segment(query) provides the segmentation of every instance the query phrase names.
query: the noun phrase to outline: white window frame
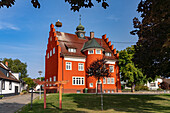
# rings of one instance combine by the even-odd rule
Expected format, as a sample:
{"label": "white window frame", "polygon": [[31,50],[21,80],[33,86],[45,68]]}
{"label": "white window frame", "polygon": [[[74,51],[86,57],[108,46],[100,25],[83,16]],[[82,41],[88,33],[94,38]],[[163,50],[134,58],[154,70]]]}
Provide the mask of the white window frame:
{"label": "white window frame", "polygon": [[[88,50],[88,54],[94,54],[94,50]],[[90,53],[90,51],[93,51],[93,53]]]}
{"label": "white window frame", "polygon": [[[66,70],[72,70],[72,62],[66,62],[66,63]],[[67,67],[71,67],[69,68],[67,68]]]}
{"label": "white window frame", "polygon": [[111,78],[111,84],[115,84],[115,82],[114,78]]}
{"label": "white window frame", "polygon": [[56,81],[56,76],[54,76],[53,79],[53,81]]}
{"label": "white window frame", "polygon": [[106,56],[111,56],[111,53],[110,52],[106,52],[105,55]]}
{"label": "white window frame", "polygon": [[84,63],[78,63],[78,70],[80,71],[84,71]]}
{"label": "white window frame", "polygon": [[68,48],[68,52],[72,52],[76,53],[76,48]]}
{"label": "white window frame", "polygon": [[50,52],[50,58],[52,55],[52,49]]}
{"label": "white window frame", "polygon": [[110,93],[110,90],[108,90],[108,93]]}
{"label": "white window frame", "polygon": [[106,78],[104,76],[103,80],[103,84],[106,84]]}
{"label": "white window frame", "polygon": [[93,83],[89,83],[89,87],[93,87]]}
{"label": "white window frame", "polygon": [[[114,66],[113,65],[109,65],[109,72],[113,73],[114,71]],[[113,70],[111,70],[111,67],[113,67]]]}
{"label": "white window frame", "polygon": [[[101,54],[101,50],[100,49],[96,49],[96,54]],[[99,52],[100,53],[97,52],[98,50]]]}
{"label": "white window frame", "polygon": [[111,84],[111,79],[109,78],[107,78],[107,84]]}
{"label": "white window frame", "polygon": [[55,54],[55,46],[53,49],[53,54]]}
{"label": "white window frame", "polygon": [[0,81],[2,82],[2,90],[5,90],[5,81],[4,80]]}
{"label": "white window frame", "polygon": [[85,81],[84,77],[72,77],[72,85],[84,85]]}

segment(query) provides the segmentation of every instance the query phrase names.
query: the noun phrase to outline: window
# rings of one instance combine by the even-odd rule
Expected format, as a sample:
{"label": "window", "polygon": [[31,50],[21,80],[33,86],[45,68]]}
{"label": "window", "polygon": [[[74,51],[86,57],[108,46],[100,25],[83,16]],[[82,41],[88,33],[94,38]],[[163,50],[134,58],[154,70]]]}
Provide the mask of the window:
{"label": "window", "polygon": [[111,73],[114,72],[114,66],[109,66],[109,69]]}
{"label": "window", "polygon": [[74,52],[75,54],[76,50],[75,48],[74,48],[68,48],[68,52]]}
{"label": "window", "polygon": [[50,81],[51,83],[52,79],[50,76]]}
{"label": "window", "polygon": [[93,83],[90,83],[90,87],[93,87]]}
{"label": "window", "polygon": [[103,78],[103,84],[106,84],[106,78]]}
{"label": "window", "polygon": [[106,93],[106,90],[104,90],[104,93]]}
{"label": "window", "polygon": [[105,56],[111,56],[111,53],[107,52],[106,51]]}
{"label": "window", "polygon": [[52,41],[52,37],[50,37],[50,41]]}
{"label": "window", "polygon": [[70,62],[66,62],[66,70],[72,70],[72,63]]}
{"label": "window", "polygon": [[112,90],[112,93],[114,93],[114,90]]}
{"label": "window", "polygon": [[110,90],[108,90],[108,93],[110,93]]}
{"label": "window", "polygon": [[5,81],[3,79],[2,84],[2,90],[5,90]]}
{"label": "window", "polygon": [[55,54],[55,46],[53,49],[53,54]]}
{"label": "window", "polygon": [[56,76],[54,76],[54,81],[56,81]]}
{"label": "window", "polygon": [[52,56],[52,49],[50,52],[50,56]]}
{"label": "window", "polygon": [[110,84],[110,78],[107,78],[107,84]]}
{"label": "window", "polygon": [[94,54],[94,50],[90,50],[89,49],[88,54]]}
{"label": "window", "polygon": [[72,85],[84,85],[84,77],[73,77],[72,80]]}
{"label": "window", "polygon": [[101,54],[101,50],[100,49],[96,49],[96,54]]}
{"label": "window", "polygon": [[156,84],[154,83],[150,83],[150,87],[156,87]]}
{"label": "window", "polygon": [[111,84],[114,84],[114,78],[111,78]]}
{"label": "window", "polygon": [[49,57],[49,52],[47,55],[47,60]]}
{"label": "window", "polygon": [[45,80],[48,82],[48,79]]}
{"label": "window", "polygon": [[12,90],[12,82],[10,80],[9,85],[9,90]]}
{"label": "window", "polygon": [[80,71],[84,71],[84,64],[82,63],[78,63],[78,70]]}

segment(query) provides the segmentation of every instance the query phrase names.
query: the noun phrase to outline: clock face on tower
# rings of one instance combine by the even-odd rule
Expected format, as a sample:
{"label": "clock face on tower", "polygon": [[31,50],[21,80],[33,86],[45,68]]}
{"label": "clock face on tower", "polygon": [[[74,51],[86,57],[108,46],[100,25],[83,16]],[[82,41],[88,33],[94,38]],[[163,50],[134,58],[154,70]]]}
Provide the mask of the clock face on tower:
{"label": "clock face on tower", "polygon": [[84,34],[82,33],[80,33],[80,37],[83,38],[84,36]]}

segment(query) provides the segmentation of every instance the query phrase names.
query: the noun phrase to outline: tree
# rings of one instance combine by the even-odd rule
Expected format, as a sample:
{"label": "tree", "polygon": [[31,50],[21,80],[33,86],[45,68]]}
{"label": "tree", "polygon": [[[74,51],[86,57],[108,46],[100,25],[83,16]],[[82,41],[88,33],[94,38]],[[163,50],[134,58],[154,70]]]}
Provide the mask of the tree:
{"label": "tree", "polygon": [[132,60],[134,58],[135,50],[134,46],[130,46],[132,47],[127,47],[127,48],[119,52],[119,68],[120,66],[119,70],[120,68],[121,78],[123,80],[128,80],[128,83],[127,84],[131,86],[131,91],[134,92],[135,85],[144,84],[147,80],[145,75],[143,75],[142,70],[136,67]]}
{"label": "tree", "polygon": [[103,59],[98,59],[90,64],[90,65],[87,69],[86,71],[87,75],[86,76],[88,77],[92,76],[96,78],[98,81],[99,83],[100,79],[101,78],[110,76],[110,73],[108,68],[106,68],[106,61],[103,57]]}
{"label": "tree", "polygon": [[[98,59],[90,64],[90,66],[88,67],[86,71],[87,75],[85,76],[90,77],[92,76],[95,77],[98,81],[99,84],[100,78],[107,77],[111,76],[110,75],[109,69],[107,68],[106,67],[106,61],[103,57],[103,59]],[[103,110],[103,102],[102,87],[102,83],[101,85],[101,110]],[[98,85],[97,86],[98,88]]]}
{"label": "tree", "polygon": [[32,79],[28,77],[22,79],[27,83],[25,84],[28,84],[27,90],[29,90],[31,88],[35,87],[36,85]]}
{"label": "tree", "polygon": [[29,76],[27,74],[27,70],[26,67],[27,69],[27,64],[22,62],[18,59],[16,59],[12,60],[11,58],[7,59],[8,58],[4,58],[2,62],[5,64],[5,62],[8,62],[8,66],[11,70],[13,73],[21,73],[20,78],[21,79]]}
{"label": "tree", "polygon": [[166,77],[170,77],[170,73],[169,69],[170,65],[170,30],[169,25],[170,27],[169,14],[169,0],[141,0],[141,1],[138,6],[137,11],[142,14],[141,15],[141,22],[138,18],[134,17],[133,22],[135,30],[131,31],[132,36],[133,35],[138,35],[139,39],[135,48],[134,63],[140,68],[142,68],[142,72],[146,75],[147,75],[147,78],[150,77],[155,80],[156,76],[159,76]]}
{"label": "tree", "polygon": [[[90,8],[94,6],[94,5],[92,1],[93,0],[65,0],[65,2],[69,3],[71,7],[71,10],[75,11],[79,11],[79,9],[83,8],[81,7]],[[0,8],[6,6],[7,8],[11,7],[13,7],[11,6],[15,4],[15,0],[1,0],[0,3]],[[31,0],[31,2],[33,6],[33,7],[38,8],[40,8],[40,4],[39,0]],[[108,6],[109,8],[108,2],[107,4],[106,0],[96,0],[98,3],[102,2],[102,6],[105,10]]]}
{"label": "tree", "polygon": [[[41,77],[41,81],[45,81],[45,77]],[[40,77],[36,78],[39,79],[40,79]]]}

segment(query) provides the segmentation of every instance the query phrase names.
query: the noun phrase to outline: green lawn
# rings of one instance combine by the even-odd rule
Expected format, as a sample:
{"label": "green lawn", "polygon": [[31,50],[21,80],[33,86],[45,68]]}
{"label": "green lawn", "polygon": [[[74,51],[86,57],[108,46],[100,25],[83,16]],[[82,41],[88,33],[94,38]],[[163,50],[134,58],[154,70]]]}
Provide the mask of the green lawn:
{"label": "green lawn", "polygon": [[[149,112],[153,113],[157,112],[164,113],[170,113],[170,95],[166,94],[168,95],[104,95],[104,111],[101,111],[105,113],[125,112],[131,112],[138,113]],[[58,94],[50,94],[47,98],[47,109],[44,110],[43,105],[43,99],[41,100],[35,100],[33,104],[33,108],[31,111],[30,106],[30,104],[23,107],[21,111],[18,113],[64,113],[68,113],[73,112],[71,113],[79,112],[86,113],[88,112],[93,113],[97,113],[101,112],[100,99],[100,95],[90,94],[63,94],[63,109],[59,111],[59,107]]]}

